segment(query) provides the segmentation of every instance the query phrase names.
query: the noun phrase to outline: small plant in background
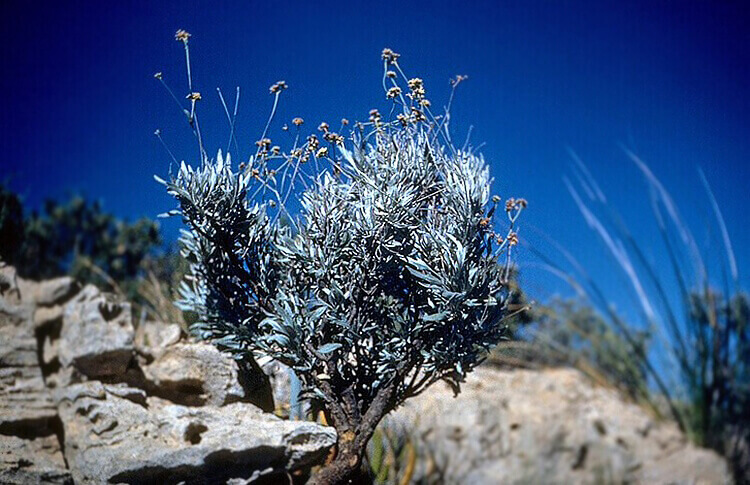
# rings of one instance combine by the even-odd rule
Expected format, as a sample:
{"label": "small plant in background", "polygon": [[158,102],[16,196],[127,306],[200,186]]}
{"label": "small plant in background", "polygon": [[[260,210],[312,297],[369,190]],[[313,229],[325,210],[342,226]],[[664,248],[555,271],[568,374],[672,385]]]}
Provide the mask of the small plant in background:
{"label": "small plant in background", "polygon": [[17,261],[24,252],[23,246],[25,227],[24,209],[20,197],[15,193],[9,190],[5,184],[0,184],[0,241],[2,241],[0,248],[0,259],[7,262]]}
{"label": "small plant in background", "polygon": [[431,485],[445,482],[430,448],[422,439],[403,426],[390,422],[386,419],[378,427],[374,433],[367,448],[367,461],[369,465],[372,482],[378,485],[406,485],[410,484]]}
{"label": "small plant in background", "polygon": [[642,361],[634,357],[633,344],[639,349],[638,354],[647,354],[649,334],[641,330],[632,330],[633,341],[630,342],[584,299],[556,299],[544,304],[535,304],[523,325],[519,325],[511,341],[502,343],[495,348],[489,360],[494,364],[512,367],[533,367],[566,366],[576,367],[600,385],[615,387],[633,400],[648,404],[649,392],[647,373]]}
{"label": "small plant in background", "polygon": [[[441,379],[458,391],[462,380],[503,336],[509,312],[511,253],[518,241],[514,226],[527,201],[490,198],[490,180],[486,163],[470,149],[457,150],[450,141],[449,106],[442,116],[433,116],[422,79],[405,77],[395,52],[385,48],[383,86],[391,107],[387,117],[372,109],[368,123],[357,123],[346,136],[332,130],[328,123],[320,123],[319,135],[297,136],[288,152],[274,145],[266,136],[285,82],[273,84],[274,108],[253,156],[234,169],[228,156],[206,157],[195,107],[198,96],[188,97],[190,106],[182,109],[199,142],[200,167],[194,168],[182,163],[176,176],[167,181],[158,179],[177,200],[180,208],[168,214],[181,216],[188,228],[182,235],[183,253],[191,268],[181,289],[181,307],[198,315],[192,331],[243,359],[266,355],[292,368],[301,382],[301,395],[323,410],[338,434],[337,455],[312,478],[312,483],[342,483],[358,474],[367,445],[384,415]],[[494,231],[497,208],[507,216],[506,230],[498,235]],[[177,39],[184,43],[190,77],[187,33],[180,31]],[[288,208],[298,203],[298,215]],[[303,120],[292,121],[298,131]]]}
{"label": "small plant in background", "polygon": [[[724,263],[712,274],[671,196],[645,163],[632,153],[627,153],[647,180],[653,212],[668,260],[662,265],[652,263],[645,257],[654,249],[644,247],[607,202],[606,197],[585,166],[575,157],[579,189],[566,180],[571,194],[587,223],[600,238],[626,277],[645,326],[629,322],[617,314],[602,287],[570,253],[558,247],[575,271],[568,273],[569,280],[599,312],[567,305],[553,305],[549,316],[542,316],[534,339],[568,356],[584,371],[601,377],[657,410],[664,409],[697,444],[710,447],[727,456],[735,468],[735,476],[741,481],[750,471],[750,307],[747,293],[740,288],[738,269],[723,217],[706,179],[700,174],[721,235]],[[564,274],[564,269],[540,254],[555,274]],[[545,324],[549,321],[563,325],[551,328]]]}
{"label": "small plant in background", "polygon": [[186,264],[176,248],[164,248],[158,224],[145,218],[130,223],[104,211],[100,203],[88,201],[79,195],[64,203],[47,200],[42,213],[34,212],[27,214],[20,197],[5,186],[0,186],[0,259],[16,267],[21,276],[34,280],[42,280],[68,274],[83,283],[92,283],[131,301],[135,307],[134,318],[136,323],[143,319],[175,323],[186,327],[185,316],[173,303],[179,282],[187,269]]}
{"label": "small plant in background", "polygon": [[153,321],[160,322],[177,323],[187,334],[189,325],[196,317],[190,313],[180,310],[174,302],[179,296],[178,288],[188,270],[188,262],[181,256],[178,244],[172,244],[157,255],[146,258],[143,263],[143,273],[137,282],[135,301],[142,305],[142,316]]}

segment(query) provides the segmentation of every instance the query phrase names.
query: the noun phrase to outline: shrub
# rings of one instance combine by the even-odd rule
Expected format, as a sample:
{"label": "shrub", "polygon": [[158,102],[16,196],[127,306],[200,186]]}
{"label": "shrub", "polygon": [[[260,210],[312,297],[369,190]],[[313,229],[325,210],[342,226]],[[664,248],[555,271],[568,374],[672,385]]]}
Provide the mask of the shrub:
{"label": "shrub", "polygon": [[[392,101],[396,118],[386,120],[374,109],[367,123],[358,123],[347,137],[334,132],[324,123],[320,125],[323,141],[312,135],[286,153],[273,147],[265,132],[258,142],[256,154],[235,171],[228,156],[209,161],[201,139],[193,95],[185,113],[198,138],[201,158],[198,169],[182,163],[176,176],[163,182],[180,205],[171,215],[181,215],[188,229],[182,233],[183,254],[190,262],[190,272],[183,285],[181,306],[199,316],[193,332],[246,360],[258,354],[269,356],[291,367],[301,381],[302,395],[324,409],[338,433],[337,457],[313,478],[314,483],[340,483],[358,472],[368,441],[383,416],[439,379],[447,382],[458,392],[461,380],[481,361],[483,354],[503,337],[509,297],[510,251],[517,242],[513,224],[527,203],[510,199],[505,205],[509,228],[502,238],[492,231],[499,198],[490,199],[490,179],[485,161],[470,150],[457,150],[451,145],[445,120],[431,115],[422,80],[404,77],[394,52],[383,50],[386,97]],[[271,88],[276,103],[286,85],[282,81]],[[293,199],[300,204],[299,214],[292,214],[288,208]],[[188,34],[177,33],[187,52]]]}

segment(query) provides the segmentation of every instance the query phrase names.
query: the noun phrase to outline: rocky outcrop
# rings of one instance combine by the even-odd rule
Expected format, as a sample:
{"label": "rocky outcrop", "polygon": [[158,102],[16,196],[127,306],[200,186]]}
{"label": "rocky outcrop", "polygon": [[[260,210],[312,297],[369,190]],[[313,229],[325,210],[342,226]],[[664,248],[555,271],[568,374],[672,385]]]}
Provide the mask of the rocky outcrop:
{"label": "rocky outcrop", "polygon": [[210,345],[186,340],[178,326],[145,322],[135,332],[129,305],[88,285],[82,289],[67,277],[36,284],[17,277],[13,268],[0,265],[0,483],[248,483],[254,480],[309,468],[323,459],[337,439],[334,430],[314,423],[285,421],[254,406],[253,388],[243,383],[237,362]]}
{"label": "rocky outcrop", "polygon": [[726,462],[714,452],[692,446],[672,423],[658,421],[637,405],[625,402],[615,391],[595,386],[577,371],[571,369],[527,370],[500,370],[490,367],[481,367],[468,377],[459,395],[455,398],[451,389],[442,384],[436,384],[420,396],[409,401],[388,420],[411,429],[428,449],[445,483],[464,484],[531,483],[564,483],[587,484],[612,483],[675,484],[724,484],[732,482]]}

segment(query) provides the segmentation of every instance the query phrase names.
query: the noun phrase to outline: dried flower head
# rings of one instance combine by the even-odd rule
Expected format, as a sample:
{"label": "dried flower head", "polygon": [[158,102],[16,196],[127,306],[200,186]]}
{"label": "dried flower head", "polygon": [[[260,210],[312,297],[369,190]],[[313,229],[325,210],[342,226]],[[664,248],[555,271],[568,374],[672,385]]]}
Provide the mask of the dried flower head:
{"label": "dried flower head", "polygon": [[341,123],[343,126],[347,126],[349,124],[349,120],[345,118],[342,118]]}
{"label": "dried flower head", "polygon": [[508,244],[511,246],[515,246],[518,244],[519,240],[516,232],[511,232],[508,236]]}
{"label": "dried flower head", "polygon": [[201,94],[198,92],[192,92],[187,95],[186,98],[192,101],[199,101],[203,98],[201,98]]}
{"label": "dried flower head", "polygon": [[420,103],[423,107],[428,108],[431,106],[431,102],[429,100],[425,99],[424,99],[420,101]]}
{"label": "dried flower head", "polygon": [[450,84],[454,87],[456,86],[463,81],[468,79],[468,75],[457,75],[456,77],[449,80]]}
{"label": "dried flower head", "polygon": [[315,134],[312,134],[307,137],[307,144],[310,150],[313,151],[317,150],[317,149],[319,145],[319,140]]}
{"label": "dried flower head", "polygon": [[508,198],[510,199],[506,200],[505,207],[506,212],[510,212],[515,206],[516,202],[514,198]]}
{"label": "dried flower head", "polygon": [[427,120],[427,119],[423,112],[420,110],[412,106],[411,109],[412,116],[416,122],[425,121]]}
{"label": "dried flower head", "polygon": [[329,127],[328,123],[322,121],[318,127],[318,130],[325,133],[329,131]]}
{"label": "dried flower head", "polygon": [[296,117],[292,120],[292,124],[293,124],[296,126],[301,126],[304,122],[304,120],[300,117]]}
{"label": "dried flower head", "polygon": [[416,100],[420,100],[425,96],[426,92],[423,82],[421,78],[413,78],[408,81],[408,85],[411,91],[411,96]]}
{"label": "dried flower head", "polygon": [[388,63],[389,64],[393,64],[397,62],[397,60],[400,56],[400,54],[398,54],[391,49],[389,48],[385,48],[382,52],[382,59]]}
{"label": "dried flower head", "polygon": [[255,142],[256,146],[264,150],[267,150],[270,146],[272,142],[269,138],[264,138]]}
{"label": "dried flower head", "polygon": [[398,114],[396,117],[397,119],[400,123],[404,127],[408,125],[408,118],[403,114]]}
{"label": "dried flower head", "polygon": [[328,148],[326,147],[322,147],[317,151],[316,155],[315,153],[316,158],[321,158],[327,156],[328,152]]}
{"label": "dried flower head", "polygon": [[175,40],[180,41],[187,43],[189,38],[191,37],[191,34],[186,31],[182,29],[178,29],[175,35]]}
{"label": "dried flower head", "polygon": [[395,79],[397,75],[396,74],[394,71],[388,70],[386,73],[386,75],[388,78]]}
{"label": "dried flower head", "polygon": [[326,132],[324,136],[324,139],[329,142],[335,144],[343,144],[344,140],[344,137],[334,132]]}
{"label": "dried flower head", "polygon": [[386,94],[387,99],[394,99],[400,95],[401,93],[401,88],[397,87],[391,87]]}
{"label": "dried flower head", "polygon": [[157,72],[154,74],[154,78],[159,79],[157,80],[162,80],[163,76],[162,72]]}
{"label": "dried flower head", "polygon": [[275,83],[269,88],[271,94],[277,94],[284,90],[288,88],[288,86],[285,81],[282,80]]}
{"label": "dried flower head", "polygon": [[377,122],[381,120],[381,116],[378,110],[376,109],[371,109],[369,113],[369,117],[370,121],[375,122]]}

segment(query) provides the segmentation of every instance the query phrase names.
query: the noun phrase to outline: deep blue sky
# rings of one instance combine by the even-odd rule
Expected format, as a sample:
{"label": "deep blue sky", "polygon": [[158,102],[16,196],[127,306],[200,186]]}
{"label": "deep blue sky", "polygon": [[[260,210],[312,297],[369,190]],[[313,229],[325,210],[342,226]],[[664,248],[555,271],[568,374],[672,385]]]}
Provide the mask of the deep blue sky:
{"label": "deep blue sky", "polygon": [[[742,272],[750,259],[750,234],[747,228],[750,140],[750,18],[742,2],[601,2],[529,1],[507,2],[193,2],[20,2],[6,0],[0,4],[1,179],[7,177],[32,207],[47,197],[61,198],[74,190],[102,200],[107,210],[126,217],[153,216],[173,206],[150,175],[166,173],[169,159],[152,134],[157,127],[178,157],[194,161],[196,151],[180,113],[152,75],[159,70],[179,96],[186,94],[182,47],[172,38],[179,27],[190,31],[195,84],[202,93],[203,126],[210,152],[225,144],[228,131],[214,88],[221,87],[230,98],[237,84],[242,90],[238,135],[246,150],[260,134],[272,101],[267,88],[281,78],[289,83],[274,131],[294,116],[302,116],[311,130],[322,120],[365,119],[370,108],[387,106],[380,85],[380,49],[390,47],[401,53],[408,74],[424,78],[433,103],[441,106],[449,92],[448,77],[461,73],[471,77],[459,90],[453,112],[455,137],[460,140],[472,124],[474,143],[482,142],[501,196],[526,196],[531,206],[523,218],[522,235],[532,236],[532,227],[554,237],[606,279],[612,268],[592,233],[587,229],[560,180],[571,171],[566,146],[570,146],[584,159],[611,199],[646,244],[657,243],[642,179],[618,146],[623,143],[643,157],[671,191],[693,226],[700,246],[711,254],[720,248],[708,232],[715,229],[695,168],[703,166],[726,218]],[[529,271],[524,277],[530,290],[557,291],[549,279]],[[174,237],[178,223],[171,220],[163,223],[167,234]]]}

